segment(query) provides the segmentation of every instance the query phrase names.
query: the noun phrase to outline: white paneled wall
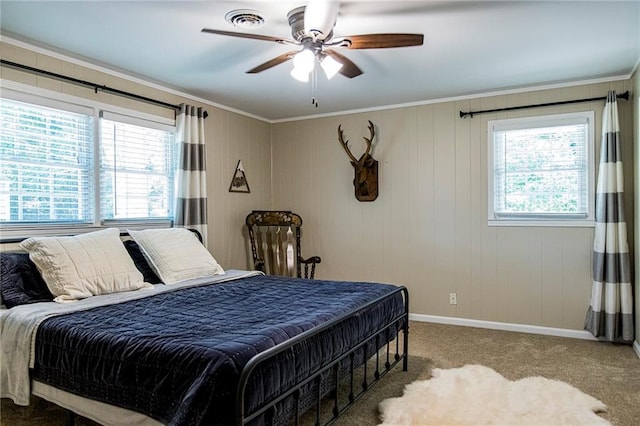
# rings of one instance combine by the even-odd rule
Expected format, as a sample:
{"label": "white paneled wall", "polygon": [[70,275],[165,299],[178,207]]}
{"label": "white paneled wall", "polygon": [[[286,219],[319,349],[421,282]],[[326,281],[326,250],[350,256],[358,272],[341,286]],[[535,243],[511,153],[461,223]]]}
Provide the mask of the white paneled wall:
{"label": "white paneled wall", "polygon": [[[271,194],[270,173],[271,158],[270,135],[270,124],[223,110],[216,109],[207,120],[207,160],[208,174],[209,247],[216,258],[225,268],[249,269],[249,259],[247,255],[249,249],[243,234],[244,221],[247,214],[253,209],[269,209]],[[228,191],[238,160],[242,160],[251,193],[232,193]]]}
{"label": "white paneled wall", "polygon": [[[303,254],[323,257],[316,276],[323,278],[398,283],[410,288],[412,313],[581,330],[590,296],[593,228],[487,227],[487,121],[491,119],[587,110],[595,110],[597,125],[596,134],[598,146],[603,102],[585,103],[459,118],[459,110],[463,111],[604,96],[610,88],[622,92],[631,88],[629,80],[425,105],[274,124],[272,132],[273,166],[273,209],[294,209],[304,218]],[[353,169],[337,139],[337,126],[341,125],[356,158],[366,149],[362,137],[368,136],[367,120],[373,121],[377,131],[373,155],[379,162],[379,198],[373,202],[358,202],[353,195]],[[628,219],[632,223],[633,183],[632,109],[630,102],[621,101],[619,105],[624,145]],[[449,305],[449,292],[457,292],[458,305]]]}

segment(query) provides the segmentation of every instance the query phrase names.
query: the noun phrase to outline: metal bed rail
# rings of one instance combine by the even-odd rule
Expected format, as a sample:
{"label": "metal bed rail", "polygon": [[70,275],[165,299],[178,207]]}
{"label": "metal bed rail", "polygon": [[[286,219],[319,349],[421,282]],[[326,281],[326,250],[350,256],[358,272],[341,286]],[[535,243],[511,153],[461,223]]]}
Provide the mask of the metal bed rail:
{"label": "metal bed rail", "polygon": [[[313,382],[316,386],[315,404],[316,426],[321,424],[322,377],[333,369],[335,388],[330,389],[331,398],[334,402],[330,419],[324,424],[331,424],[369,389],[402,360],[404,372],[408,370],[409,299],[408,290],[402,286],[389,293],[319,326],[315,327],[258,354],[249,360],[241,372],[236,394],[236,426],[245,425],[263,415],[272,418],[278,404],[293,395],[295,407],[295,424],[298,425],[301,413],[299,408],[301,389]],[[392,297],[398,293],[402,293],[404,308],[403,312],[348,350],[342,353],[320,366],[306,377],[276,397],[266,402],[250,413],[245,413],[245,395],[249,380],[256,369],[282,352],[292,349],[297,344],[314,337],[354,315],[365,310],[386,298]],[[348,402],[341,407],[339,399],[340,382],[345,378],[340,376],[341,365],[348,359],[349,385]],[[354,394],[354,375],[357,368],[363,368],[363,381],[359,392]],[[371,382],[368,381],[368,362],[375,358],[375,368]],[[381,343],[381,334],[394,331],[395,337]],[[355,366],[355,358],[357,351],[362,351],[363,363]],[[380,353],[386,345],[386,357],[382,370],[380,364]],[[372,343],[375,349],[375,354],[368,356]],[[403,336],[402,352],[400,351],[400,330]],[[391,345],[395,340],[395,353],[391,356]]]}

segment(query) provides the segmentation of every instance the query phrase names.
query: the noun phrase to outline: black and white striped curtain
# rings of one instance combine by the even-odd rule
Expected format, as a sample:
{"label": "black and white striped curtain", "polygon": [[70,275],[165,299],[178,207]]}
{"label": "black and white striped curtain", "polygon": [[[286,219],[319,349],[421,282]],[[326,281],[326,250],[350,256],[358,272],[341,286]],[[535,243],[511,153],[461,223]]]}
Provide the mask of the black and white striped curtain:
{"label": "black and white striped curtain", "polygon": [[620,140],[617,102],[615,91],[609,91],[603,113],[601,152],[596,194],[596,223],[593,254],[593,280],[591,301],[585,321],[585,329],[600,339],[614,342],[631,342],[634,338],[633,313],[633,302],[630,260],[624,211],[622,154]]}
{"label": "black and white striped curtain", "polygon": [[174,226],[195,229],[202,235],[205,246],[207,245],[207,202],[205,149],[204,126],[205,114],[202,109],[183,104],[177,117],[178,157],[176,180],[176,201]]}

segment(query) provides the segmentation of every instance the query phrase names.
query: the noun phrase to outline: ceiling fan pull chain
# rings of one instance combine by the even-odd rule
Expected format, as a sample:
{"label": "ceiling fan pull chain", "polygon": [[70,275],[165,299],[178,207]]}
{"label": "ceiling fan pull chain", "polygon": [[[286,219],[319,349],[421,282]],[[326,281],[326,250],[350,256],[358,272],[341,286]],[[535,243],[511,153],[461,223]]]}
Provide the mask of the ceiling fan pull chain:
{"label": "ceiling fan pull chain", "polygon": [[312,105],[314,105],[317,109],[318,107],[318,102],[315,95],[317,88],[317,75],[316,68],[315,66],[311,72],[311,81],[312,101]]}

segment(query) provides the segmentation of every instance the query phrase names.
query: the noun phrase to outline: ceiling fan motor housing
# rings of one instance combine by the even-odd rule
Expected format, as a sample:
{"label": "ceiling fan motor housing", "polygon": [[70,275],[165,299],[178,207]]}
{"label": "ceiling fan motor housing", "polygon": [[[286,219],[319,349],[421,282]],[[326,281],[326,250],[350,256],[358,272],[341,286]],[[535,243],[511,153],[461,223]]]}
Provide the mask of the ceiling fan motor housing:
{"label": "ceiling fan motor housing", "polygon": [[[288,22],[291,28],[292,37],[297,41],[301,41],[306,38],[316,38],[311,34],[307,34],[305,30],[305,6],[301,6],[292,10],[287,14]],[[333,35],[332,29],[326,37],[321,38],[328,41]],[[316,34],[320,35],[321,33]]]}

